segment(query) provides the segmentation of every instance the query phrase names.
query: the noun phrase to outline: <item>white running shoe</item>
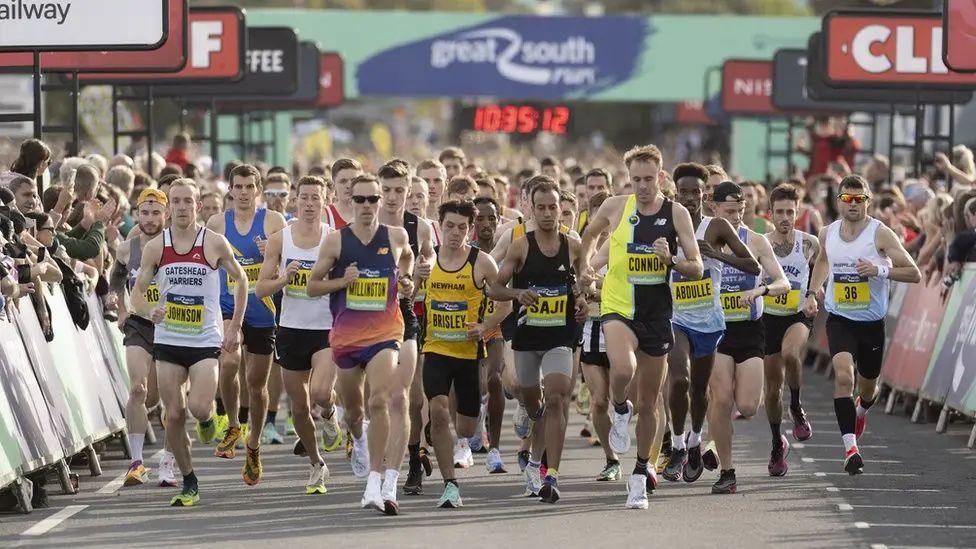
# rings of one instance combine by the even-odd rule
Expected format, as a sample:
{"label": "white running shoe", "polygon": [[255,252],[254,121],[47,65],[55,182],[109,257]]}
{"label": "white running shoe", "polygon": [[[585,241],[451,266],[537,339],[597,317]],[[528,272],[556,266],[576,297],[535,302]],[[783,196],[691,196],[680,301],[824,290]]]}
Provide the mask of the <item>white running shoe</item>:
{"label": "white running shoe", "polygon": [[629,430],[629,425],[633,412],[633,405],[629,399],[626,403],[628,410],[626,414],[618,414],[614,409],[612,415],[612,424],[609,436],[609,444],[611,449],[618,454],[626,454],[629,450],[631,446],[631,438]]}
{"label": "white running shoe", "polygon": [[514,430],[518,438],[523,439],[528,438],[531,433],[531,419],[526,409],[523,404],[519,402],[513,416],[513,424]]}
{"label": "white running shoe", "polygon": [[525,484],[525,490],[523,494],[524,497],[538,497],[539,491],[541,490],[542,484],[540,469],[529,464],[525,469],[523,473]]}
{"label": "white running shoe", "polygon": [[484,428],[487,409],[487,404],[483,401],[481,405],[474,435],[468,439],[468,444],[472,451],[473,452],[480,452],[484,446],[485,439],[484,432]]}
{"label": "white running shoe", "polygon": [[369,472],[366,487],[361,502],[362,509],[374,509],[384,513],[384,504],[382,494],[382,475],[378,472]]}
{"label": "white running shoe", "polygon": [[309,480],[306,485],[306,495],[319,494],[323,494],[327,492],[326,482],[330,475],[329,469],[323,461],[312,466]]}
{"label": "white running shoe", "polygon": [[467,468],[474,465],[473,455],[467,438],[458,438],[455,446],[454,459],[454,468]]}
{"label": "white running shoe", "polygon": [[486,459],[486,469],[488,473],[492,474],[507,473],[500,453],[497,448],[492,448],[489,452]]}
{"label": "white running shoe", "polygon": [[165,487],[175,487],[179,485],[175,475],[176,464],[175,457],[171,452],[163,451],[160,457],[157,469],[157,475],[159,479],[159,485]]}
{"label": "white running shoe", "polygon": [[353,438],[353,447],[351,461],[351,465],[354,475],[359,478],[365,478],[369,473],[370,465],[370,461],[367,438],[366,434],[364,429],[363,437],[360,439]]}
{"label": "white running shoe", "polygon": [[382,499],[385,501],[391,501],[396,502],[397,496],[397,485],[399,476],[399,472],[389,468],[384,475],[381,490]]}
{"label": "white running shoe", "polygon": [[648,509],[647,482],[647,475],[633,474],[629,477],[627,486],[628,494],[626,507],[630,509]]}

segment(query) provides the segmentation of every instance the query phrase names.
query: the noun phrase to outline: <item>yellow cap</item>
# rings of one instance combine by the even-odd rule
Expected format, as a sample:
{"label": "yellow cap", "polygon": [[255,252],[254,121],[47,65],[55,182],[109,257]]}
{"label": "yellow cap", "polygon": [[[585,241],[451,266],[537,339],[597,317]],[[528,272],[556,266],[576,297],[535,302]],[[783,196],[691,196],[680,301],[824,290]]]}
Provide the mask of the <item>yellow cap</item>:
{"label": "yellow cap", "polygon": [[148,200],[153,200],[159,203],[164,207],[168,205],[168,199],[165,193],[156,188],[149,187],[142,190],[137,200],[137,207]]}

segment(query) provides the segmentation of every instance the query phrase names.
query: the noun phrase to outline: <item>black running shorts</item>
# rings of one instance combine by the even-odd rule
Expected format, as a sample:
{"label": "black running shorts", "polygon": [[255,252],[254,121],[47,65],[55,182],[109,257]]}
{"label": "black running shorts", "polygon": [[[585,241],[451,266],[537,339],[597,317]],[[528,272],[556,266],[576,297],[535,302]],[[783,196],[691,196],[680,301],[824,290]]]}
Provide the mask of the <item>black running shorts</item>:
{"label": "black running shorts", "polygon": [[284,369],[292,371],[309,371],[312,367],[312,356],[318,352],[329,348],[329,336],[330,330],[306,330],[283,327],[279,327],[277,332],[275,354],[276,352],[276,362]]}
{"label": "black running shorts", "polygon": [[435,353],[424,353],[423,376],[423,384],[425,395],[428,400],[438,396],[450,396],[450,392],[453,385],[458,407],[458,413],[470,417],[478,417],[480,412],[481,396],[479,363],[478,359],[464,359],[447,356]]}
{"label": "black running shorts", "polygon": [[219,347],[208,347],[200,348],[168,345],[162,344],[154,344],[153,349],[153,357],[158,362],[166,362],[178,365],[188,369],[201,361],[208,359],[218,359],[221,351]]}
{"label": "black running shorts", "polygon": [[150,321],[144,318],[130,314],[125,320],[123,327],[123,345],[126,347],[138,347],[143,349],[152,356],[153,351],[154,333],[154,324]]}
{"label": "black running shorts", "polygon": [[766,347],[765,351],[767,356],[781,353],[783,340],[787,331],[795,324],[802,324],[806,326],[808,330],[812,330],[813,320],[801,312],[786,316],[765,314],[762,321],[765,329],[765,337]]}
{"label": "black running shorts", "polygon": [[[639,350],[650,356],[659,357],[667,355],[674,345],[674,339],[671,321],[667,318],[643,318],[638,313],[633,320],[627,318],[619,314],[612,313],[601,316],[601,322],[604,328],[609,321],[621,321],[633,332],[637,340],[637,345]],[[607,341],[608,346],[613,342]]]}
{"label": "black running shorts", "polygon": [[830,353],[832,357],[845,352],[850,353],[853,357],[857,373],[867,379],[875,379],[879,377],[882,366],[885,341],[885,328],[883,319],[875,321],[854,321],[838,315],[829,314],[826,323],[826,331]]}
{"label": "black running shorts", "polygon": [[764,321],[762,317],[756,320],[750,320],[727,322],[725,334],[718,347],[717,352],[732,357],[736,365],[752,358],[764,358],[766,354]]}

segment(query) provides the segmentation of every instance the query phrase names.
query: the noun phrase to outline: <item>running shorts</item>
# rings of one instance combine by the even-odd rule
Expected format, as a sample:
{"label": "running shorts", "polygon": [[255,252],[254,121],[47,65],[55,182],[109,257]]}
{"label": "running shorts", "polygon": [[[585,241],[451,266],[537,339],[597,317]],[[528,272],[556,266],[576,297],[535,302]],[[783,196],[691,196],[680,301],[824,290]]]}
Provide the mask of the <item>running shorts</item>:
{"label": "running shorts", "polygon": [[783,340],[789,328],[795,324],[803,324],[811,331],[813,324],[813,319],[800,312],[788,316],[770,315],[768,314],[763,316],[763,322],[765,330],[766,352],[767,356],[781,353]]}
{"label": "running shorts", "polygon": [[673,329],[679,331],[685,335],[688,340],[692,358],[702,358],[710,355],[716,352],[725,335],[726,331],[708,332],[701,332],[681,325],[673,322]]}
{"label": "running shorts", "polygon": [[763,359],[766,355],[765,346],[765,331],[763,325],[763,317],[759,319],[727,322],[724,336],[718,346],[717,352],[732,357],[736,365],[753,358]]}
{"label": "running shorts", "polygon": [[[259,355],[273,355],[275,347],[275,337],[276,326],[262,327],[255,327],[245,321],[242,325],[241,333],[242,344],[246,351],[252,354]],[[222,318],[226,321],[231,319],[232,315],[224,313]]]}
{"label": "running shorts", "polygon": [[219,358],[221,351],[219,347],[206,347],[200,348],[159,344],[154,344],[153,349],[153,358],[158,362],[166,362],[178,365],[188,369],[194,365],[204,360],[211,359],[215,360]]}
{"label": "running shorts", "polygon": [[150,321],[144,318],[130,314],[126,319],[123,326],[123,345],[126,347],[137,347],[141,348],[151,355],[153,354],[154,332],[154,324]]}
{"label": "running shorts", "polygon": [[832,357],[844,352],[850,353],[853,357],[857,372],[866,379],[875,379],[879,377],[881,371],[885,339],[885,328],[883,319],[875,321],[854,321],[838,315],[829,314],[826,323],[826,332],[828,340],[829,351]]}
{"label": "running shorts", "polygon": [[335,363],[341,369],[351,369],[357,367],[366,368],[369,362],[380,352],[386,349],[390,349],[398,351],[400,347],[400,343],[395,340],[387,340],[364,347],[353,346],[345,347],[332,347],[333,357]]}
{"label": "running shorts", "polygon": [[468,417],[478,417],[480,412],[481,396],[479,363],[478,359],[464,359],[433,353],[424,353],[423,380],[424,393],[428,400],[438,396],[449,397],[453,385],[457,403],[457,409],[458,413]]}
{"label": "running shorts", "polygon": [[639,350],[650,356],[659,357],[667,355],[673,346],[674,341],[671,322],[668,318],[644,318],[639,314],[632,320],[616,313],[601,316],[601,321],[604,325],[609,321],[621,321],[635,334]]}
{"label": "running shorts", "polygon": [[572,350],[564,346],[560,346],[544,351],[515,351],[515,363],[518,380],[521,387],[538,387],[541,379],[551,374],[562,374],[571,378],[573,374],[574,354]]}
{"label": "running shorts", "polygon": [[312,367],[312,356],[318,352],[329,348],[329,336],[330,330],[306,330],[283,327],[279,327],[276,339],[276,361],[282,368],[292,371],[309,371]]}
{"label": "running shorts", "polygon": [[420,331],[420,325],[411,300],[407,299],[399,299],[399,305],[404,322],[404,330],[403,341],[417,338]]}

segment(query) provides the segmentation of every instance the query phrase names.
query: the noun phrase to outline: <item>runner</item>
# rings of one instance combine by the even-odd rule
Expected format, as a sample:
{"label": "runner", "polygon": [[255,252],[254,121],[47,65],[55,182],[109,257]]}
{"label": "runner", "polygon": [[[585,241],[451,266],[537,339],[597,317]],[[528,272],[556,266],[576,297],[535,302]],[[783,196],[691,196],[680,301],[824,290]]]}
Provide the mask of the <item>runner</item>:
{"label": "runner", "polygon": [[443,164],[437,160],[431,159],[426,159],[419,163],[416,170],[416,175],[424,180],[428,186],[428,202],[425,219],[436,219],[438,216],[438,209],[444,194],[447,178],[447,173]]}
{"label": "runner", "polygon": [[452,389],[457,402],[456,424],[458,441],[473,436],[480,413],[481,399],[479,360],[483,352],[482,337],[492,330],[501,319],[496,317],[493,325],[485,321],[483,292],[486,282],[495,279],[497,268],[493,259],[468,243],[468,236],[475,217],[475,208],[472,202],[451,202],[440,205],[441,232],[444,241],[430,275],[426,297],[426,338],[424,346],[425,364],[423,384],[430,408],[431,434],[439,468],[445,483],[445,489],[436,506],[444,508],[456,508],[463,505],[455,475],[454,440],[451,431],[451,397]]}
{"label": "runner", "polygon": [[591,200],[601,192],[609,195],[612,191],[612,175],[606,170],[602,168],[595,168],[588,171],[584,177],[585,189],[585,196],[586,200],[581,204],[588,207],[580,209],[576,229],[579,234],[583,234],[589,219],[591,215],[595,214],[596,210],[589,206]]}
{"label": "runner", "polygon": [[[307,293],[311,298],[331,293],[330,306],[334,321],[330,342],[335,362],[338,367],[338,385],[348,427],[354,437],[352,459],[353,470],[359,477],[368,469],[367,483],[361,503],[363,508],[371,508],[394,515],[398,509],[386,505],[384,495],[396,490],[383,487],[383,467],[390,429],[389,405],[393,391],[399,389],[397,374],[398,353],[404,332],[404,323],[396,295],[412,295],[413,260],[407,232],[400,228],[380,225],[378,215],[381,189],[378,179],[371,175],[360,175],[353,181],[351,199],[354,204],[355,216],[351,224],[327,236],[309,278]],[[364,426],[364,382],[369,384],[370,435],[367,442]]]}
{"label": "runner", "polygon": [[704,165],[708,175],[703,203],[703,214],[708,217],[716,217],[712,209],[712,195],[716,187],[723,182],[729,180],[729,177],[723,168],[717,164]]}
{"label": "runner", "polygon": [[[290,178],[285,172],[275,171],[273,167],[268,173],[263,186],[263,198],[267,210],[279,212],[289,223],[295,216],[288,211],[293,204],[290,198],[292,183]],[[280,365],[277,361],[273,361],[269,375],[268,384],[268,409],[262,431],[261,440],[262,444],[283,444],[284,440],[275,425],[278,408],[283,388],[283,379]],[[280,316],[282,294],[278,292],[270,296],[274,304],[276,312],[276,323]],[[288,428],[292,425],[293,418],[288,418]],[[286,429],[286,434],[294,434],[294,432],[288,433]]]}
{"label": "runner", "polygon": [[[193,469],[189,439],[185,430],[187,409],[199,422],[197,432],[202,444],[214,438],[214,395],[217,390],[218,355],[237,347],[248,299],[245,273],[224,237],[200,225],[197,221],[199,207],[199,192],[193,180],[182,178],[172,182],[168,198],[171,227],[149,242],[144,249],[132,296],[134,313],[155,322],[153,353],[156,364],[159,393],[165,409],[166,436],[183,477],[181,493],[171,499],[171,506],[193,506],[199,502],[198,480]],[[234,314],[228,322],[226,332],[221,322],[220,285],[221,271],[235,283]],[[160,295],[159,303],[154,306],[145,299],[153,279],[158,280]],[[184,391],[189,380],[189,393]]]}
{"label": "runner", "polygon": [[718,460],[721,467],[719,480],[712,486],[712,494],[734,494],[737,488],[732,458],[733,406],[742,417],[749,418],[755,414],[761,402],[763,390],[763,361],[765,354],[765,336],[762,319],[763,309],[763,296],[775,297],[787,294],[789,285],[769,243],[764,236],[754,232],[743,224],[744,198],[741,186],[727,181],[716,186],[712,195],[712,207],[717,216],[729,222],[758,261],[768,283],[762,283],[763,276],[746,272],[730,265],[723,266],[721,285],[721,301],[726,323],[726,332],[719,345],[709,385],[708,419],[710,435],[715,444]]}
{"label": "runner", "polygon": [[800,205],[800,196],[795,185],[787,184],[778,185],[770,194],[770,206],[772,231],[766,235],[790,284],[790,292],[776,298],[764,297],[766,354],[765,363],[765,407],[772,435],[772,447],[768,469],[770,476],[784,476],[788,470],[789,442],[781,433],[782,411],[782,392],[784,377],[791,394],[790,412],[793,422],[793,436],[798,441],[805,441],[812,437],[813,431],[800,402],[800,391],[804,345],[808,338],[816,311],[815,306],[805,310],[801,308],[805,300],[800,297],[807,294],[811,263],[819,252],[819,243],[816,237],[794,228]]}
{"label": "runner", "polygon": [[[220,386],[222,399],[229,421],[227,431],[215,450],[216,457],[232,459],[236,456],[236,444],[243,439],[246,447],[246,457],[241,474],[246,485],[256,485],[260,480],[263,470],[260,456],[261,430],[266,418],[268,403],[267,387],[275,341],[275,307],[270,297],[259,298],[253,293],[263,263],[267,237],[285,227],[285,221],[280,213],[257,207],[257,197],[261,194],[262,179],[259,171],[253,166],[244,163],[231,171],[230,193],[234,196],[234,208],[220,216],[214,216],[208,222],[208,229],[219,234],[224,234],[231,246],[237,260],[247,275],[248,307],[244,317],[241,336],[249,409],[240,405],[240,388],[238,377],[240,354],[234,348],[221,355]],[[225,322],[236,312],[232,294],[235,290],[235,283],[228,277],[222,281],[221,307]],[[253,426],[249,432],[242,431],[242,424]],[[225,332],[231,328],[225,324]]]}
{"label": "runner", "polygon": [[[397,510],[396,492],[399,473],[407,447],[410,431],[410,393],[418,360],[418,338],[420,329],[411,294],[399,297],[400,310],[404,321],[403,341],[398,355],[399,361],[396,371],[396,382],[390,403],[390,432],[385,475],[383,499],[387,509]],[[406,231],[412,255],[416,258],[415,287],[419,287],[429,276],[434,258],[432,230],[428,222],[405,210],[410,187],[410,167],[405,161],[394,159],[383,165],[378,172],[382,198],[382,207],[379,211],[379,222],[389,227],[401,227]]]}
{"label": "runner", "polygon": [[[872,197],[870,186],[860,175],[849,175],[839,184],[838,209],[842,217],[819,232],[821,250],[814,268],[804,310],[815,310],[813,299],[814,289],[828,312],[827,337],[835,375],[834,386],[834,407],[845,449],[844,470],[853,475],[862,473],[863,459],[857,447],[857,439],[861,437],[866,427],[866,413],[875,402],[885,343],[884,320],[888,305],[890,280],[917,284],[921,278],[919,270],[892,230],[866,213]],[[823,288],[828,281],[831,286],[825,295]],[[854,400],[855,377],[858,395]]]}
{"label": "runner", "polygon": [[473,201],[477,196],[478,187],[475,181],[472,177],[465,175],[462,175],[451,178],[446,190],[446,201]]}
{"label": "runner", "polygon": [[[674,313],[672,321],[675,343],[668,360],[669,400],[671,427],[671,450],[667,466],[662,474],[670,482],[683,478],[686,482],[695,482],[703,472],[701,437],[708,404],[708,388],[717,348],[725,333],[726,326],[718,290],[722,283],[722,273],[725,263],[755,276],[760,273],[759,264],[728,222],[720,218],[702,217],[704,189],[709,173],[698,163],[679,164],[674,170],[678,202],[689,211],[704,261],[704,273],[701,279],[688,278],[672,271],[671,284]],[[692,431],[685,437],[685,420],[690,408]],[[732,254],[723,253],[727,247]]]}
{"label": "runner", "polygon": [[467,163],[465,154],[461,148],[457,147],[446,147],[438,156],[438,160],[445,170],[445,181],[450,181],[455,177],[462,174],[464,167]]}
{"label": "runner", "polygon": [[[143,465],[143,448],[146,432],[149,425],[147,410],[156,406],[159,401],[155,366],[152,357],[154,323],[146,317],[137,315],[134,310],[125,315],[124,300],[120,300],[122,325],[127,367],[131,387],[125,410],[125,416],[131,461],[123,486],[134,486],[144,484],[148,478],[149,470]],[[127,245],[120,246],[117,252],[118,267],[115,271],[131,291],[139,273],[143,251],[147,244],[163,230],[168,202],[166,195],[156,189],[149,188],[141,192],[137,200],[138,233],[127,241]],[[174,471],[175,459],[164,440],[164,451],[157,471],[161,486],[177,486]],[[153,281],[148,287],[145,299],[149,306],[155,307],[159,300],[159,289]]]}
{"label": "runner", "polygon": [[363,168],[357,160],[348,158],[341,158],[332,163],[331,170],[331,176],[336,188],[336,202],[328,206],[326,213],[326,222],[335,229],[340,229],[347,225],[354,216],[354,206],[351,200],[351,185],[353,180],[363,172]]}
{"label": "runner", "polygon": [[283,292],[276,346],[276,362],[280,365],[284,389],[291,404],[291,410],[301,449],[309,458],[311,471],[305,494],[321,494],[327,491],[325,483],[330,474],[316,446],[315,425],[310,412],[310,396],[325,395],[324,402],[317,400],[327,412],[323,429],[323,445],[334,450],[341,444],[341,434],[336,421],[332,395],[336,373],[329,346],[329,331],[333,328],[328,296],[308,297],[307,282],[322,243],[332,228],[320,221],[324,204],[325,180],[316,176],[304,176],[297,183],[297,217],[295,222],[269,237],[256,291],[257,297],[261,298]]}
{"label": "runner", "polygon": [[[483,337],[485,348],[485,358],[481,367],[482,379],[482,404],[475,435],[471,440],[481,442],[479,434],[484,428],[483,422],[487,419],[488,451],[486,458],[486,470],[493,475],[507,472],[501,455],[500,437],[505,407],[505,385],[503,378],[506,366],[505,357],[505,341],[502,335],[500,323],[512,312],[512,303],[508,301],[498,301],[490,299],[485,296],[485,324],[495,326],[493,330],[487,330]],[[499,219],[499,205],[494,199],[481,197],[475,200],[474,204],[477,210],[474,221],[474,231],[476,238],[472,245],[482,250],[490,250],[494,248],[494,238]]]}
{"label": "runner", "polygon": [[[548,471],[537,492],[542,502],[554,503],[559,500],[558,474],[568,418],[568,409],[574,381],[574,361],[573,352],[577,339],[577,319],[583,320],[586,310],[585,299],[575,295],[576,279],[573,266],[581,260],[579,239],[567,237],[560,229],[560,200],[558,184],[548,176],[539,176],[530,182],[533,213],[537,228],[516,240],[509,246],[496,283],[491,285],[488,294],[491,299],[518,301],[516,312],[517,324],[512,345],[523,403],[530,418],[530,433],[534,423],[542,423],[534,438],[544,441]],[[542,448],[533,443],[533,455],[525,470],[529,488],[535,489],[541,473]],[[507,286],[510,279],[513,287]]]}
{"label": "runner", "polygon": [[[609,263],[602,291],[601,314],[602,328],[606,339],[616,343],[607,349],[610,366],[610,395],[614,409],[609,441],[611,448],[620,455],[629,452],[631,442],[628,425],[635,408],[627,397],[630,384],[639,368],[637,392],[639,403],[637,463],[628,482],[627,508],[647,509],[647,492],[657,486],[656,473],[647,467],[660,422],[658,404],[666,373],[666,357],[673,344],[671,295],[667,282],[670,269],[676,269],[687,277],[696,279],[702,276],[703,268],[690,216],[684,207],[665,198],[660,191],[662,156],[657,146],[649,145],[632,149],[624,157],[635,195],[609,197],[590,220],[584,235],[580,268],[587,276],[584,282],[594,279],[589,262],[599,235],[610,227]],[[674,254],[679,243],[684,253],[684,260]]]}

